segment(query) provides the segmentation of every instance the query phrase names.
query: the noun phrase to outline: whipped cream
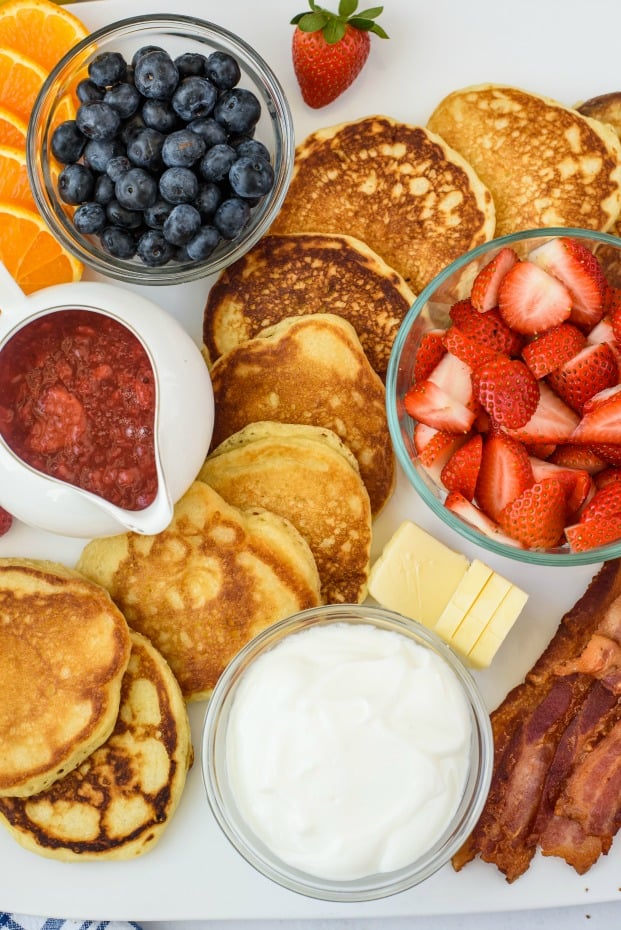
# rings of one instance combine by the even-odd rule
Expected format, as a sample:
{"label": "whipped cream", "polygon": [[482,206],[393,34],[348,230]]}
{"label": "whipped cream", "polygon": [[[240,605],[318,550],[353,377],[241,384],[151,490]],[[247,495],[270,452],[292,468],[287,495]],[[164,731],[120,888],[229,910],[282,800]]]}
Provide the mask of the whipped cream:
{"label": "whipped cream", "polygon": [[461,799],[469,768],[471,725],[467,702],[455,674],[435,653],[403,635],[369,625],[342,623],[312,627],[290,635],[261,656],[247,669],[234,697],[226,732],[228,780],[241,815],[259,839],[286,864],[327,880],[349,880],[404,867],[429,849],[446,828]]}

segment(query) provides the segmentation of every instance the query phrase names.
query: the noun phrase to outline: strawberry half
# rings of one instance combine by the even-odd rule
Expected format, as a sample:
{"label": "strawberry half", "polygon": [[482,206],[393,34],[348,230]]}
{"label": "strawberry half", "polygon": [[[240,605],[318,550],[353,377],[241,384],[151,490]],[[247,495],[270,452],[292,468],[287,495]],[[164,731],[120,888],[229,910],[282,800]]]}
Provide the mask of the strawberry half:
{"label": "strawberry half", "polygon": [[408,391],[404,398],[404,406],[410,416],[440,431],[457,434],[468,432],[475,418],[474,412],[448,394],[440,387],[432,381],[426,380],[414,386]]}
{"label": "strawberry half", "polygon": [[596,518],[616,516],[621,514],[621,483],[617,482],[612,482],[607,486],[597,489],[595,493],[589,502],[584,508],[580,516],[579,522],[583,523]]}
{"label": "strawberry half", "polygon": [[522,357],[537,379],[544,377],[568,361],[586,345],[586,337],[578,328],[569,323],[562,323],[535,337],[522,348]]}
{"label": "strawberry half", "polygon": [[565,536],[569,544],[570,549],[575,552],[580,552],[606,545],[617,540],[621,537],[621,515],[616,515],[612,517],[597,517],[585,523],[574,524],[565,528]]}
{"label": "strawberry half", "polygon": [[448,491],[458,491],[471,502],[474,496],[482,458],[483,440],[481,434],[475,434],[451,455],[441,472],[440,479]]}
{"label": "strawberry half", "polygon": [[531,456],[530,460],[534,481],[538,482],[548,477],[556,478],[564,487],[567,500],[567,515],[570,519],[574,517],[593,491],[594,485],[592,477],[586,470],[562,466]]}
{"label": "strawberry half", "polygon": [[498,293],[500,284],[504,277],[511,267],[519,261],[516,251],[506,246],[501,248],[495,257],[483,267],[476,277],[473,284],[470,297],[473,307],[480,312],[486,312],[496,307],[498,302]]}
{"label": "strawberry half", "polygon": [[572,304],[571,318],[574,323],[586,329],[592,328],[604,315],[604,300],[607,283],[600,263],[590,250],[580,241],[566,237],[558,237],[550,240],[531,252],[528,258],[561,281],[570,293]]}
{"label": "strawberry half", "polygon": [[440,361],[446,351],[443,339],[445,331],[440,329],[433,329],[424,333],[421,339],[417,350],[413,368],[413,381],[418,382],[426,379]]}
{"label": "strawberry half", "polygon": [[507,505],[521,495],[523,491],[533,483],[533,473],[528,453],[520,443],[501,433],[497,433],[488,437],[483,446],[475,496],[478,504],[487,516],[497,522],[500,514]]}
{"label": "strawberry half", "polygon": [[539,383],[539,402],[533,415],[527,423],[517,428],[505,428],[509,435],[525,443],[532,444],[550,443],[557,444],[569,441],[580,421],[579,417],[544,381]]}
{"label": "strawberry half", "polygon": [[501,527],[480,510],[475,504],[469,501],[460,492],[450,492],[445,499],[444,506],[451,512],[486,536],[504,545],[509,545],[519,548],[523,548],[520,542],[504,533]]}
{"label": "strawberry half", "polygon": [[454,324],[445,331],[443,339],[444,345],[447,350],[466,364],[474,371],[484,363],[498,357],[498,352],[468,335],[456,326]]}
{"label": "strawberry half", "polygon": [[454,324],[464,333],[484,346],[497,352],[509,355],[515,355],[520,352],[523,342],[523,338],[520,334],[513,332],[502,319],[498,311],[494,309],[484,313],[477,312],[469,300],[462,300],[453,305],[449,314]]}
{"label": "strawberry half", "polygon": [[571,443],[584,443],[591,444],[604,443],[621,444],[621,383],[612,388],[602,391],[593,397],[586,403],[582,418],[576,427],[570,438]]}
{"label": "strawberry half", "polygon": [[499,516],[499,524],[506,533],[520,541],[525,546],[532,549],[544,549],[556,547],[561,541],[564,529],[566,508],[566,500],[565,491],[560,481],[550,477],[535,483],[528,488],[505,508]]}
{"label": "strawberry half", "polygon": [[383,7],[369,9],[356,16],[357,0],[340,0],[338,15],[317,5],[313,0],[309,0],[310,12],[306,11],[293,17],[291,24],[296,26],[292,40],[292,56],[294,71],[304,100],[308,106],[316,109],[327,105],[343,93],[355,80],[364,66],[370,53],[370,33],[382,38],[389,38],[384,30],[374,21],[382,11]]}
{"label": "strawberry half", "polygon": [[511,428],[517,428],[525,425],[533,415],[538,405],[540,392],[538,382],[523,361],[502,356],[497,357],[483,363],[473,374],[472,379],[475,396],[496,423]]}
{"label": "strawberry half", "polygon": [[619,375],[616,357],[613,351],[606,342],[588,345],[548,376],[547,381],[551,388],[573,409],[581,414],[587,401],[600,392],[615,385]]}
{"label": "strawberry half", "polygon": [[569,317],[571,310],[571,297],[566,287],[558,280],[531,261],[524,260],[517,263],[508,271],[500,285],[498,297],[498,305],[501,316],[508,326],[519,333],[530,335],[546,330],[563,322]]}

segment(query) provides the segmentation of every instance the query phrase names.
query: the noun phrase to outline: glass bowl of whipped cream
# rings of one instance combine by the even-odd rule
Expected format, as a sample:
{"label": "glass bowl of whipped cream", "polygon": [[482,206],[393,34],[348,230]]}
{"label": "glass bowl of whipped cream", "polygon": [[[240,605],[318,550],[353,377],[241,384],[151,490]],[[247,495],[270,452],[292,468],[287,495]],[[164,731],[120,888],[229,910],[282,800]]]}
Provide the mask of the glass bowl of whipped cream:
{"label": "glass bowl of whipped cream", "polygon": [[491,776],[493,742],[488,711],[471,674],[447,645],[423,626],[396,613],[368,605],[341,604],[311,608],[268,627],[236,655],[219,680],[207,707],[202,740],[202,771],[209,803],[218,825],[238,852],[263,875],[293,892],[328,901],[368,901],[399,893],[420,883],[448,864],[472,831],[486,800]]}

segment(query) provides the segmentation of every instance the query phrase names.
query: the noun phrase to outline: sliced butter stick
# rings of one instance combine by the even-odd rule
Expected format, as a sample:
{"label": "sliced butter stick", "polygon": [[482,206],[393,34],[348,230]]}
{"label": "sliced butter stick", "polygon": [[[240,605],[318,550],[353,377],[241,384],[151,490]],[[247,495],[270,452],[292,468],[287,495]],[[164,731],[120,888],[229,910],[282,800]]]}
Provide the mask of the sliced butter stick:
{"label": "sliced butter stick", "polygon": [[449,643],[465,617],[483,588],[493,573],[492,569],[479,560],[475,559],[471,563],[433,628],[434,631]]}
{"label": "sliced butter stick", "polygon": [[450,645],[463,655],[467,656],[486,627],[512,586],[511,582],[496,572],[492,573],[457,629],[451,638]]}
{"label": "sliced butter stick", "polygon": [[489,622],[468,654],[467,660],[474,668],[484,668],[490,665],[497,652],[518,618],[528,599],[528,595],[518,587],[513,585],[491,618]]}

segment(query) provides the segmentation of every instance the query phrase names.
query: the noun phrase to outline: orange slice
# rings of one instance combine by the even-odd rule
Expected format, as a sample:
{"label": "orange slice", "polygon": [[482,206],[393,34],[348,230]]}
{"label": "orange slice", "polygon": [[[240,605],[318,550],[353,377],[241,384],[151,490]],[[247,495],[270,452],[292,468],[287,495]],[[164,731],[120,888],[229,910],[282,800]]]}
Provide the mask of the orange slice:
{"label": "orange slice", "polygon": [[29,183],[26,165],[26,156],[24,151],[17,148],[0,145],[0,202],[6,201],[20,205],[36,211],[36,206]]}
{"label": "orange slice", "polygon": [[0,105],[0,144],[25,149],[26,142],[27,124],[23,119],[13,112]]}
{"label": "orange slice", "polygon": [[42,66],[46,71],[50,71],[68,50],[87,35],[88,31],[82,22],[72,13],[49,0],[8,0],[0,6],[0,46],[9,47],[27,56]]}
{"label": "orange slice", "polygon": [[28,119],[39,91],[47,76],[47,70],[19,52],[6,47],[0,47],[0,104],[11,110],[24,120]]}
{"label": "orange slice", "polygon": [[83,265],[64,249],[54,237],[39,214],[22,206],[2,201],[0,205],[0,259],[26,295],[46,286],[79,280],[83,271]]}

